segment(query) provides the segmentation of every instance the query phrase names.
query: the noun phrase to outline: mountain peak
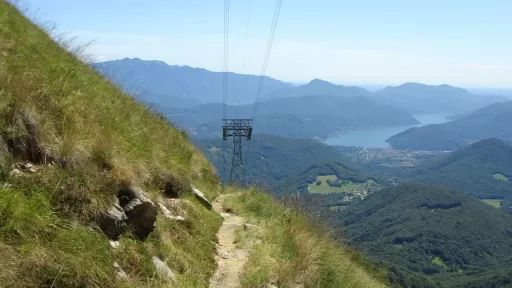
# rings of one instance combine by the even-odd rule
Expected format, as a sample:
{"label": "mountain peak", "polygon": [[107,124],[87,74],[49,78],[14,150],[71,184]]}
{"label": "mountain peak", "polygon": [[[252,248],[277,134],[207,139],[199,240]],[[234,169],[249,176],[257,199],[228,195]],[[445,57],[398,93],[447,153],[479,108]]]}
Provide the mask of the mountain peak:
{"label": "mountain peak", "polygon": [[305,85],[316,86],[336,86],[336,85],[332,83],[321,79],[316,78],[312,80],[307,84]]}

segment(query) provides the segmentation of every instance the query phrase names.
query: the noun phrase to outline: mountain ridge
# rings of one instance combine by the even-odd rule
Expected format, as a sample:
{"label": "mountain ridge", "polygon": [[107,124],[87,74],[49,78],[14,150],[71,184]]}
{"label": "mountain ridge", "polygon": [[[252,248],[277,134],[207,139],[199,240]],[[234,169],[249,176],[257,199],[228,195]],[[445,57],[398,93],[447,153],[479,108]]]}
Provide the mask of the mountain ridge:
{"label": "mountain ridge", "polygon": [[421,127],[411,128],[393,136],[386,140],[393,148],[398,149],[433,150],[453,150],[464,146],[472,142],[488,138],[497,138],[508,141],[512,140],[512,129],[508,124],[512,119],[512,101],[500,103],[495,103],[479,109],[471,113],[458,117],[454,120],[441,124],[434,124]]}

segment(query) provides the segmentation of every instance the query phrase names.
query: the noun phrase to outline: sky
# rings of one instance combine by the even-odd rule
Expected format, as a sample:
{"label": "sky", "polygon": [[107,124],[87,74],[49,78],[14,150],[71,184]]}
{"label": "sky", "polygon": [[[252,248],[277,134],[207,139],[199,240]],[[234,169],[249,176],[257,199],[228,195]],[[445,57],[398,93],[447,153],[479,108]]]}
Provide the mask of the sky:
{"label": "sky", "polygon": [[[430,84],[449,84],[467,87],[512,88],[512,0],[357,0],[283,0],[281,11],[267,69],[267,75],[284,81],[295,82],[307,82],[315,78],[341,84],[357,84],[361,83],[382,85],[415,82]],[[216,0],[45,0],[16,0],[17,5],[25,9],[28,16],[40,23],[55,22],[58,32],[77,38],[79,42],[90,43],[86,52],[96,62],[128,57],[163,61],[171,65],[185,65],[219,71],[223,70],[224,18],[224,1]],[[230,0],[229,52],[228,71],[260,75],[276,0]]]}

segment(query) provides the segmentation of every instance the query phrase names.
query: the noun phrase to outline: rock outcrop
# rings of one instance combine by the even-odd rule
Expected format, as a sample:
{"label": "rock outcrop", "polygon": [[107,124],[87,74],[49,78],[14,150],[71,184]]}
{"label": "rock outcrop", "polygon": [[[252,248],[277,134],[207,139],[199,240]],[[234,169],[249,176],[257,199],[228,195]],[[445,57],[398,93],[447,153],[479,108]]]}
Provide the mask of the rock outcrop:
{"label": "rock outcrop", "polygon": [[116,198],[116,203],[111,207],[102,215],[99,223],[102,230],[110,239],[117,240],[119,239],[121,234],[125,231],[126,227],[126,223],[128,219],[122,208],[119,204],[119,202]]}
{"label": "rock outcrop", "polygon": [[152,202],[140,188],[134,187],[128,187],[118,192],[117,198],[119,199],[120,205],[123,209],[128,219],[128,223],[130,226],[134,237],[140,240],[145,240],[154,229],[156,225],[155,223],[157,214],[158,213],[156,205]]}
{"label": "rock outcrop", "polygon": [[109,238],[117,241],[121,235],[129,226],[134,237],[139,240],[145,240],[154,229],[158,211],[156,206],[146,195],[140,188],[134,187],[128,187],[119,191],[117,197],[117,202],[104,213],[100,220],[100,227]]}

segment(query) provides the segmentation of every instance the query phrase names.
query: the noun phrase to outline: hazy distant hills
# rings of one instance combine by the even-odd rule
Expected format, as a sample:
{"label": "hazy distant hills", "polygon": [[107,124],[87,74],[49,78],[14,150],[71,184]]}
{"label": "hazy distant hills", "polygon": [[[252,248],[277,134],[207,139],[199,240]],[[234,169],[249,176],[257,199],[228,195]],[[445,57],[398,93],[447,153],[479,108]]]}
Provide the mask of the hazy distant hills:
{"label": "hazy distant hills", "polygon": [[[186,66],[171,66],[161,61],[147,61],[136,58],[126,58],[119,60],[96,63],[92,66],[126,91],[147,102],[173,107],[189,107],[200,103],[223,102],[223,73],[209,71],[205,69]],[[255,102],[257,88],[260,80],[260,76],[228,73],[228,102],[234,104],[238,103],[246,104]],[[280,89],[289,87],[291,85],[269,77],[265,77],[262,93],[265,94]]]}
{"label": "hazy distant hills", "polygon": [[474,110],[491,104],[497,102],[501,102],[509,100],[502,96],[481,96],[473,94],[464,89],[447,85],[434,86],[417,83],[406,83],[396,87],[387,87],[372,94],[372,99],[382,103],[386,103],[405,110],[412,114],[445,113],[459,113]]}
{"label": "hazy distant hills", "polygon": [[[92,64],[94,68],[110,78],[115,83],[138,98],[147,102],[169,107],[188,107],[200,104],[215,102],[219,103],[223,102],[223,73],[210,71],[205,69],[186,66],[172,66],[160,61],[149,61],[138,59],[123,58],[125,59],[96,63]],[[311,95],[327,95],[343,97],[362,96],[403,109],[412,114],[419,113],[437,113],[441,112],[458,113],[476,109],[498,101],[503,101],[507,98],[500,96],[478,96],[463,89],[447,85],[434,86],[415,83],[408,83],[395,87],[387,87],[374,93],[359,87],[338,85],[319,79],[315,79],[304,85],[295,86],[269,77],[265,77],[261,97],[262,101],[280,98],[290,98]],[[256,94],[260,76],[232,73],[228,73],[228,104],[252,104],[256,99]]]}
{"label": "hazy distant hills", "polygon": [[[258,105],[254,127],[259,132],[294,138],[310,138],[314,137],[327,138],[331,133],[351,129],[400,125],[409,125],[418,123],[416,119],[406,112],[388,105],[378,103],[368,98],[360,96],[350,97],[342,97],[330,95],[311,95],[291,98],[280,98],[263,102]],[[201,137],[217,136],[220,130],[222,114],[222,104],[204,104],[188,108],[180,109],[165,109],[162,113],[179,126],[190,129],[195,134]],[[227,107],[227,118],[251,118],[253,114],[253,105],[242,105]]]}
{"label": "hazy distant hills", "polygon": [[280,98],[297,97],[305,96],[310,95],[329,95],[342,97],[346,97],[363,96],[368,97],[372,94],[368,90],[359,87],[338,85],[319,79],[314,79],[308,83],[303,85],[284,88],[273,91],[263,96],[263,98],[269,100]]}
{"label": "hazy distant hills", "polygon": [[449,122],[441,124],[436,124],[412,128],[391,137],[387,140],[391,146],[397,149],[436,150],[453,150],[479,140],[489,138],[497,138],[505,140],[512,140],[512,109],[512,101],[500,103],[495,103]]}

